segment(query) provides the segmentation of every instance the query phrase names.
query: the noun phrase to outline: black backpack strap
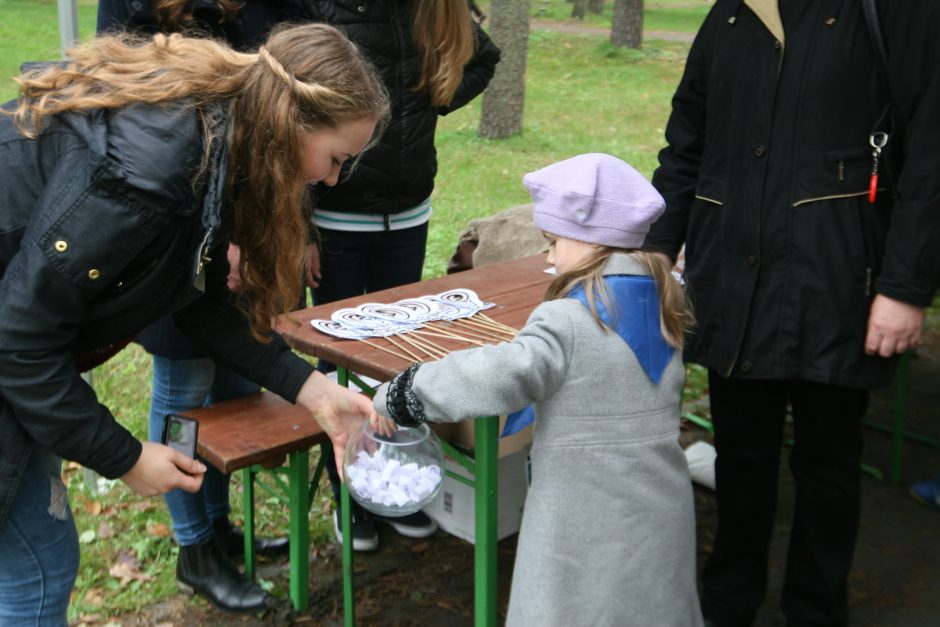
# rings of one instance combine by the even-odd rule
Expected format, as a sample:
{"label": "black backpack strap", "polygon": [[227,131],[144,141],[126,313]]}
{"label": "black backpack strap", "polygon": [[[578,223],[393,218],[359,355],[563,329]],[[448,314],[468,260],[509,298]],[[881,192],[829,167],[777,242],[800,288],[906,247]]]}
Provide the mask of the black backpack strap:
{"label": "black backpack strap", "polygon": [[876,5],[876,0],[860,0],[862,7],[870,40],[875,53],[877,70],[880,84],[885,95],[886,105],[875,126],[875,130],[887,130],[886,126],[890,124],[890,111],[892,103],[890,80],[890,70],[887,51],[884,40]]}

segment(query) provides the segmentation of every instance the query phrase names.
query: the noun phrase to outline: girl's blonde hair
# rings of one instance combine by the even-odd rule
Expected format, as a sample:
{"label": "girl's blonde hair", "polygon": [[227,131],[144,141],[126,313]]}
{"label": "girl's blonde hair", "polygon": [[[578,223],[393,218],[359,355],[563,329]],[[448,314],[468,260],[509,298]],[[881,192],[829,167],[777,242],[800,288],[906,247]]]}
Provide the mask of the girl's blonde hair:
{"label": "girl's blonde hair", "polygon": [[603,277],[603,268],[609,257],[616,252],[629,254],[640,263],[650,269],[658,291],[660,308],[660,327],[666,342],[674,348],[681,348],[686,330],[695,323],[689,303],[681,286],[670,273],[670,269],[664,261],[653,253],[635,250],[626,250],[608,247],[600,247],[569,271],[561,274],[554,279],[547,289],[545,300],[551,300],[563,298],[578,286],[583,286],[589,309],[598,325],[604,328],[604,324],[598,315],[595,303],[598,297],[611,316],[615,317],[619,313],[613,310],[608,287]]}
{"label": "girl's blonde hair", "polygon": [[421,59],[421,75],[416,90],[427,90],[434,106],[448,106],[463,78],[463,69],[473,56],[475,48],[475,40],[468,0],[413,0],[413,34]]}
{"label": "girl's blonde hair", "polygon": [[[227,207],[233,223],[232,241],[241,246],[239,303],[248,317],[253,336],[262,341],[269,336],[273,318],[294,308],[302,291],[302,262],[308,234],[305,206],[306,186],[300,171],[302,134],[359,120],[376,120],[376,137],[388,119],[388,98],[378,74],[344,35],[328,25],[310,24],[276,29],[257,54],[240,53],[215,40],[158,34],[151,41],[124,35],[99,38],[70,52],[69,65],[28,73],[18,78],[20,97],[13,116],[25,136],[38,136],[47,117],[67,112],[99,108],[112,109],[139,103],[159,104],[181,100],[204,115],[204,104],[227,99],[231,103],[229,168],[226,186]],[[202,181],[202,171],[193,173],[194,185]]]}

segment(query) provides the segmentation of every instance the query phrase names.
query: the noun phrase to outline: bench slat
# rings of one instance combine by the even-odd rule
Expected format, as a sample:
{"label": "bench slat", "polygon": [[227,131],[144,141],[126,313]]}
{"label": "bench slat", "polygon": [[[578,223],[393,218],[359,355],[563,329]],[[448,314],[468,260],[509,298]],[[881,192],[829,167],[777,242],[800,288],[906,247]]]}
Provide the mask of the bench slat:
{"label": "bench slat", "polygon": [[186,412],[185,414],[199,421],[197,452],[215,467],[227,474],[249,466],[279,460],[288,454],[329,440],[311,414],[303,407],[289,403],[275,394],[266,391]]}

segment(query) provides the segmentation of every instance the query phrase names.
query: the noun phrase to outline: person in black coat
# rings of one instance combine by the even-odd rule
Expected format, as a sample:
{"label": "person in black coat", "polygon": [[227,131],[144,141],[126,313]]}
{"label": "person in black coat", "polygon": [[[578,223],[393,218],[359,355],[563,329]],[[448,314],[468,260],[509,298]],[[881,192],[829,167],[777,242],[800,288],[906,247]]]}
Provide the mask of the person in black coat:
{"label": "person in black coat", "polygon": [[[60,458],[74,460],[109,478],[120,478],[139,495],[156,495],[175,488],[198,491],[206,466],[162,444],[138,442],[99,401],[79,375],[113,355],[151,321],[172,313],[178,328],[211,358],[307,409],[341,450],[357,423],[371,415],[371,400],[331,382],[294,353],[271,328],[271,320],[291,310],[303,283],[297,269],[307,243],[304,193],[311,182],[336,183],[344,161],[364,151],[387,118],[388,104],[380,79],[345,36],[327,25],[306,25],[273,33],[256,54],[244,54],[212,40],[159,35],[148,41],[119,37],[101,38],[70,52],[70,61],[20,76],[20,100],[5,105],[0,121],[0,399],[0,623],[65,624],[69,598],[78,568],[78,539],[59,472]],[[252,611],[266,607],[264,591],[233,588],[215,602],[232,611]],[[180,549],[181,558],[197,564],[222,564],[221,549],[214,541]],[[225,251],[232,240],[241,246],[238,295],[227,289],[230,268]],[[196,580],[187,583],[212,598],[215,592]]]}
{"label": "person in black coat", "polygon": [[[467,0],[316,0],[310,3],[316,18],[341,28],[376,66],[390,95],[391,120],[377,147],[364,155],[357,168],[333,188],[318,190],[312,218],[319,236],[319,245],[310,246],[305,275],[315,306],[421,280],[432,207],[431,197],[437,166],[434,138],[438,118],[462,107],[484,91],[493,75],[501,52],[472,18]],[[379,540],[374,520],[384,522],[405,536],[420,538],[433,534],[437,524],[422,512],[399,518],[375,517],[353,504],[353,545],[356,550],[376,550]],[[340,481],[333,469],[333,452],[324,446],[331,483],[338,497]],[[338,511],[334,509],[334,531],[341,542]],[[332,365],[323,362],[317,366],[324,371],[332,370]]]}
{"label": "person in black coat", "polygon": [[[644,247],[674,259],[685,244],[685,277],[698,325],[686,342],[685,359],[707,367],[717,450],[718,533],[704,572],[703,611],[714,625],[749,625],[766,593],[767,552],[776,505],[779,456],[786,414],[792,412],[795,443],[788,459],[797,491],[782,606],[790,625],[846,625],[848,620],[847,581],[859,518],[861,427],[870,388],[888,385],[899,354],[915,346],[940,273],[940,141],[936,130],[940,124],[940,15],[936,1],[880,4],[880,20],[890,59],[886,77],[878,73],[879,60],[859,1],[718,0],[698,32],[674,100],[654,184],[667,201],[667,210],[651,229]],[[882,143],[886,131],[888,141],[876,161],[873,145]]]}

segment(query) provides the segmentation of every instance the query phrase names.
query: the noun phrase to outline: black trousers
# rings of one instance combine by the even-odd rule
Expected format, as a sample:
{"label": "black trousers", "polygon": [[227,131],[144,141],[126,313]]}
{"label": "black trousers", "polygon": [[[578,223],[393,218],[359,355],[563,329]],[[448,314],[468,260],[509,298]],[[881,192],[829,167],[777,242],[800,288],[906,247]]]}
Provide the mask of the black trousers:
{"label": "black trousers", "polygon": [[[321,242],[320,261],[321,280],[320,286],[312,291],[314,306],[415,282],[421,279],[425,256],[428,231],[428,223],[411,228],[391,231],[371,232],[352,232],[320,229]],[[335,465],[332,445],[323,445],[320,453],[326,457],[326,467],[335,498],[339,500],[340,480]],[[324,372],[335,370],[335,366],[321,360],[317,369]]]}
{"label": "black trousers", "polygon": [[792,409],[795,442],[788,459],[795,486],[795,502],[781,605],[790,627],[848,625],[847,579],[857,534],[860,500],[861,421],[868,405],[869,391],[797,380],[785,381],[730,379],[709,372],[711,412],[715,428],[718,528],[714,549],[706,563],[703,578],[703,614],[718,626],[751,625],[767,588],[768,549],[776,513],[779,459],[787,407]]}

